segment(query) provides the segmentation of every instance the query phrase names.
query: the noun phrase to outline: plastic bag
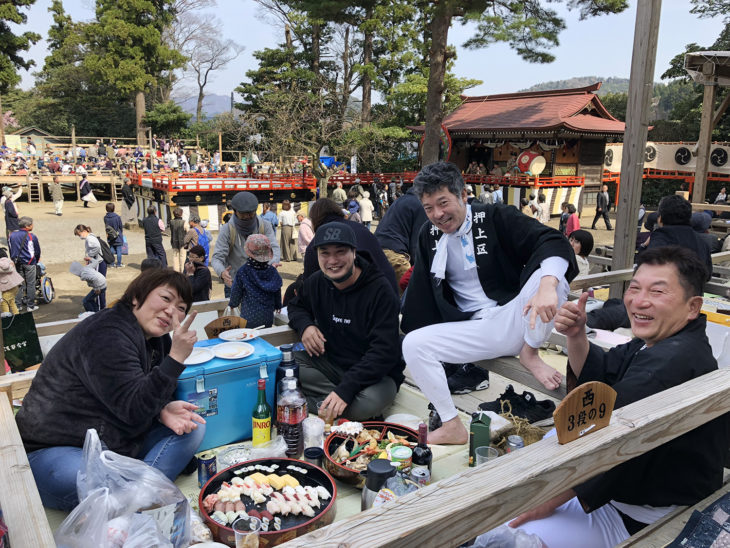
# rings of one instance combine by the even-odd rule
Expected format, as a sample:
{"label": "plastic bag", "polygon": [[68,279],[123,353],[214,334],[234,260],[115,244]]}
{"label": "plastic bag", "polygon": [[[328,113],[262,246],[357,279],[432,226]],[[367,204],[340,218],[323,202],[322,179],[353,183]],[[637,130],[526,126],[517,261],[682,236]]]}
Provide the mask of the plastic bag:
{"label": "plastic bag", "polygon": [[107,542],[107,521],[106,504],[108,497],[108,489],[102,488],[93,491],[72,511],[55,532],[54,539],[58,548],[96,548],[109,546]]}
{"label": "plastic bag", "polygon": [[155,521],[151,516],[142,514],[134,514],[130,520],[129,535],[121,548],[173,548],[173,544],[162,535]]}
{"label": "plastic bag", "polygon": [[191,543],[199,543],[210,542],[214,541],[212,533],[198,513],[191,509],[190,516],[192,538],[191,539]]}
{"label": "plastic bag", "polygon": [[286,454],[287,446],[286,442],[282,436],[277,435],[276,438],[264,444],[251,448],[251,460],[265,458],[286,458]]}
{"label": "plastic bag", "polygon": [[471,548],[543,548],[544,545],[542,541],[537,535],[529,534],[518,528],[514,529],[505,524],[498,527],[478,537]]}
{"label": "plastic bag", "polygon": [[[187,499],[173,483],[159,471],[139,460],[123,456],[104,449],[95,430],[90,428],[86,435],[83,452],[82,464],[77,477],[77,490],[81,503],[62,524],[58,531],[63,531],[66,546],[117,548],[108,537],[108,521],[124,537],[124,521],[115,521],[115,518],[132,517],[136,514],[141,514],[154,520],[163,538],[169,540],[175,548],[188,546],[190,542],[190,508]],[[102,542],[86,543],[86,537],[101,538]],[[78,534],[83,528],[84,534],[83,541]],[[126,524],[127,532],[132,525]]]}

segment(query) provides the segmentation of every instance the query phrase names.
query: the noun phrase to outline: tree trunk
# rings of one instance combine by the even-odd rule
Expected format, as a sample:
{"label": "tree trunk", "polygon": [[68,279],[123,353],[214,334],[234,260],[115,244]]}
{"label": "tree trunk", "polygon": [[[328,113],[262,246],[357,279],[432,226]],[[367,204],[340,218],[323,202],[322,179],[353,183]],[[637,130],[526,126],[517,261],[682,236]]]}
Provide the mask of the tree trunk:
{"label": "tree trunk", "polygon": [[6,145],[5,136],[4,117],[1,100],[1,94],[0,97],[0,145]]}
{"label": "tree trunk", "polygon": [[203,104],[204,96],[204,87],[199,84],[199,91],[197,100],[196,115],[196,122],[199,122],[201,120]]}
{"label": "tree trunk", "polygon": [[340,112],[339,114],[341,122],[344,124],[345,115],[350,96],[350,87],[352,83],[352,69],[350,63],[350,47],[349,40],[350,28],[348,24],[345,29],[344,48],[342,59],[343,67],[343,75]]}
{"label": "tree trunk", "polygon": [[137,145],[142,147],[146,146],[146,133],[142,125],[146,109],[145,96],[143,91],[136,92],[135,101],[136,124],[137,136]]}
{"label": "tree trunk", "polygon": [[316,177],[320,198],[327,197],[328,195],[328,182],[331,171],[323,166],[319,159],[319,154],[311,154],[312,166],[312,175]]}
{"label": "tree trunk", "polygon": [[[287,49],[289,53],[290,59],[290,67],[295,68],[295,62],[293,54],[293,42],[291,33],[291,29],[289,25],[285,25],[285,41]],[[294,91],[296,84],[295,85],[296,79],[292,78],[290,85],[290,91]]]}
{"label": "tree trunk", "polygon": [[448,31],[453,14],[452,2],[447,0],[437,5],[431,27],[430,69],[427,94],[425,124],[425,134],[422,149],[422,166],[436,162],[439,158],[440,130],[443,118],[443,97],[445,82]]}
{"label": "tree trunk", "polygon": [[[372,82],[370,77],[373,49],[373,30],[366,30],[364,35],[363,56],[363,63],[365,71],[362,76],[362,95],[361,116],[363,125],[368,125],[371,120],[371,104]],[[369,22],[373,16],[373,8],[369,7],[366,13],[365,23]]]}
{"label": "tree trunk", "polygon": [[321,37],[321,25],[315,21],[312,25],[312,65],[311,63],[312,72],[316,75],[314,76],[319,76],[320,68],[321,46],[320,47]]}

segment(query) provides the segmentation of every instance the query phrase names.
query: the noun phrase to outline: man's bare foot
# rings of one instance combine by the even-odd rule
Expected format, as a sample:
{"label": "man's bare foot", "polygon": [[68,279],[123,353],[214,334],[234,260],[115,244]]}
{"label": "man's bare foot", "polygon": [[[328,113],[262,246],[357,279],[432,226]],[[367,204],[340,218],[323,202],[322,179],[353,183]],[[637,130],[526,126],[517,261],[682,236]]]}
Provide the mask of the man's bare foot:
{"label": "man's bare foot", "polygon": [[443,423],[441,427],[429,433],[427,440],[429,444],[452,445],[458,445],[468,443],[468,432],[458,416],[450,420]]}
{"label": "man's bare foot", "polygon": [[540,382],[549,390],[554,390],[558,388],[562,381],[563,375],[555,369],[543,361],[540,357],[537,349],[531,347],[526,343],[520,352],[519,359],[520,363]]}

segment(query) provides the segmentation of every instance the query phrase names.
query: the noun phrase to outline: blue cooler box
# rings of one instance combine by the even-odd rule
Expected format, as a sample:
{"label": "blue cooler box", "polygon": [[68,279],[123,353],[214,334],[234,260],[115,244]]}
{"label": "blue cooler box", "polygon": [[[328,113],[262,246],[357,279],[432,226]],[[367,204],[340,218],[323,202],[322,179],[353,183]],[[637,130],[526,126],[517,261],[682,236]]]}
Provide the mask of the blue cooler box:
{"label": "blue cooler box", "polygon": [[[257,382],[259,378],[266,378],[266,399],[275,414],[275,374],[282,357],[281,351],[264,340],[258,338],[247,342],[255,347],[255,352],[246,358],[235,360],[216,358],[198,365],[188,365],[178,379],[176,398],[196,404],[199,408],[199,414],[206,419],[206,433],[198,451],[200,451],[252,438],[252,413],[256,403],[258,392]],[[197,342],[195,347],[208,347],[224,342],[220,338]]]}

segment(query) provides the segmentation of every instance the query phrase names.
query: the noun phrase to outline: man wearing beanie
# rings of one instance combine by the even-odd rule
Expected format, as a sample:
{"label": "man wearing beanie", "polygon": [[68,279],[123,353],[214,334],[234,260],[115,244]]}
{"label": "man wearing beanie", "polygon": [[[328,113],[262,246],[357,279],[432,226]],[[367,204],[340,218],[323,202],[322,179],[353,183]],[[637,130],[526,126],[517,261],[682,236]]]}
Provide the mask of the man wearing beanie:
{"label": "man wearing beanie", "polygon": [[258,207],[258,200],[255,195],[249,192],[240,192],[235,194],[231,202],[231,206],[235,213],[226,224],[221,226],[210,265],[225,284],[224,291],[225,296],[229,299],[233,279],[237,271],[247,261],[247,256],[244,247],[246,239],[252,234],[264,234],[271,243],[273,254],[270,264],[276,267],[280,266],[280,248],[276,240],[274,230],[270,223],[255,213]]}
{"label": "man wearing beanie", "polygon": [[357,254],[355,234],[348,225],[340,222],[330,222],[319,227],[311,244],[317,251],[319,270],[307,278],[298,294],[288,305],[289,325],[298,332],[306,351],[294,352],[300,367],[300,380],[310,408],[314,409],[318,401],[323,401],[324,414],[333,419],[341,416],[358,421],[380,416],[393,401],[403,378],[404,363],[401,358],[399,332],[399,302],[388,281],[379,269]]}

